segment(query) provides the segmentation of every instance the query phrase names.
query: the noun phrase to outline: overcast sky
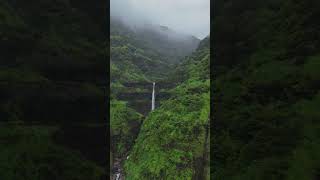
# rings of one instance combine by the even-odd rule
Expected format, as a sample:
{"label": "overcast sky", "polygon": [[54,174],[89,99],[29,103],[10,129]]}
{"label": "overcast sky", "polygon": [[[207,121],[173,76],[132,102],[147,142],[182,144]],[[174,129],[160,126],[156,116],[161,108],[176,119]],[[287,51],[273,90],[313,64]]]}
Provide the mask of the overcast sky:
{"label": "overcast sky", "polygon": [[151,21],[153,24],[157,24],[167,26],[175,31],[193,35],[201,39],[209,35],[210,29],[210,0],[111,0],[110,5],[111,15],[121,17],[132,24],[138,24]]}

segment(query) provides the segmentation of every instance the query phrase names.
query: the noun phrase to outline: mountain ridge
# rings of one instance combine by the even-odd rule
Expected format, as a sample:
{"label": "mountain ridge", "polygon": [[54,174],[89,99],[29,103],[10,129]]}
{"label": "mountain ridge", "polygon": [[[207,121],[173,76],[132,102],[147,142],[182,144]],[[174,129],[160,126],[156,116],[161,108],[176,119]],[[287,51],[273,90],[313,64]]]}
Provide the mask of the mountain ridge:
{"label": "mountain ridge", "polygon": [[[125,75],[129,81],[133,80],[137,81],[138,79],[143,80],[149,79],[158,80],[166,77],[169,70],[173,68],[173,64],[175,64],[194,51],[198,45],[200,40],[192,36],[187,36],[179,34],[168,28],[162,29],[160,25],[154,25],[146,24],[143,26],[135,27],[131,27],[119,19],[111,17],[111,52],[111,64],[113,64],[113,70],[118,69],[127,72],[134,70],[137,78],[130,78],[128,73]],[[112,78],[110,79],[114,80],[117,78]]]}

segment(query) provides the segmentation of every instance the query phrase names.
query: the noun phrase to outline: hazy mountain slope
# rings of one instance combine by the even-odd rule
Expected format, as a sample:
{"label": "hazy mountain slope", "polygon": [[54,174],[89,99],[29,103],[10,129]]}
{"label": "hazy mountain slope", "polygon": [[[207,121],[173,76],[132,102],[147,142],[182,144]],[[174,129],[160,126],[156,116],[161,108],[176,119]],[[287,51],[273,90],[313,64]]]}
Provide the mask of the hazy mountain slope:
{"label": "hazy mountain slope", "polygon": [[159,26],[147,24],[142,27],[135,29],[138,37],[139,37],[138,42],[140,46],[145,48],[149,48],[160,54],[164,57],[163,61],[167,63],[172,64],[179,62],[183,58],[191,53],[196,49],[198,45],[200,40],[193,36],[178,33],[165,26]]}
{"label": "hazy mountain slope", "polygon": [[[165,77],[172,66],[175,63],[181,58],[191,53],[198,44],[198,40],[191,36],[180,35],[168,29],[163,29],[163,27],[158,26],[146,25],[142,27],[131,27],[125,24],[120,20],[115,18],[111,18],[111,63],[114,64],[113,70],[121,70],[128,81],[133,80],[158,79]],[[122,77],[112,77],[112,80],[119,79]],[[116,71],[112,71],[111,75],[117,75]]]}

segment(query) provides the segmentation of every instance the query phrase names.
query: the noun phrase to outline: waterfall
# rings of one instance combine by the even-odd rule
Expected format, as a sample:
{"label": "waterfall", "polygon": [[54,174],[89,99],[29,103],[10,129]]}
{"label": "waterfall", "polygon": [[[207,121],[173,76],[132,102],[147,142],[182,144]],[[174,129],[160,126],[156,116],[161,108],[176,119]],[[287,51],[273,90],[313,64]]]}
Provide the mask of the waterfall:
{"label": "waterfall", "polygon": [[152,106],[151,110],[153,111],[155,108],[155,82],[153,82],[153,86],[152,99]]}
{"label": "waterfall", "polygon": [[120,178],[120,173],[117,173],[116,176],[116,180],[119,180]]}

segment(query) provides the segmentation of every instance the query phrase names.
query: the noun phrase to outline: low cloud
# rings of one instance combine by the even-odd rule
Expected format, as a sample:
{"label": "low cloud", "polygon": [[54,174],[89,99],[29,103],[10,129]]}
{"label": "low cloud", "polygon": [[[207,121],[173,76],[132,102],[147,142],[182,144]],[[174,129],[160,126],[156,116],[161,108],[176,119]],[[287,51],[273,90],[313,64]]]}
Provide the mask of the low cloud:
{"label": "low cloud", "polygon": [[193,35],[201,39],[205,37],[209,34],[210,30],[210,0],[110,0],[111,9],[111,16],[114,16],[120,18],[128,24],[132,26],[137,26],[142,25],[146,23],[150,23],[155,24],[166,26],[178,32]]}

